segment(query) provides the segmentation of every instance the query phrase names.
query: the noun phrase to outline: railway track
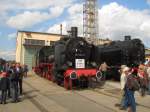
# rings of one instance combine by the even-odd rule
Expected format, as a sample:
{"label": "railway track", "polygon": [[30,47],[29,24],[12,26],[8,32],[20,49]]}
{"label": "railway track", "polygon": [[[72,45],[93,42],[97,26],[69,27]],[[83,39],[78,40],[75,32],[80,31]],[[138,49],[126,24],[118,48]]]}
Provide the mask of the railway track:
{"label": "railway track", "polygon": [[[119,96],[114,95],[111,93],[107,93],[105,92],[107,91],[103,92],[97,89],[89,89],[92,91],[97,93],[101,95],[106,95],[104,96],[112,97],[119,100]],[[139,106],[140,106],[144,108],[150,109],[150,107],[148,106],[143,105],[138,103],[136,103],[138,107]],[[108,85],[113,88],[112,90],[116,88],[112,87],[114,86]]]}
{"label": "railway track", "polygon": [[[86,99],[91,102],[95,103],[95,104],[103,107],[111,111],[112,112],[119,112],[117,111],[116,110],[105,105],[95,101],[96,100],[93,100],[83,95],[82,95],[75,90],[75,91],[72,92]],[[49,112],[45,107],[40,104],[40,103],[33,99],[30,99],[31,102],[42,112]],[[36,90],[38,89],[34,87],[29,83],[25,81],[23,82],[31,88],[35,90]],[[42,93],[39,91],[37,91],[38,93],[39,94],[51,100],[53,100],[49,98],[46,94]]]}
{"label": "railway track", "polygon": [[[29,99],[36,108],[41,112],[51,112],[44,107],[44,106],[31,96],[30,95],[25,93],[25,98]],[[37,89],[27,82],[25,80],[24,83],[30,87],[30,88],[34,90],[38,93],[41,94],[38,90],[39,89]]]}
{"label": "railway track", "polygon": [[80,94],[76,92],[75,93],[84,98],[94,103],[107,109],[111,111],[112,112],[118,112],[118,111],[105,105],[94,100],[89,98],[86,96]]}
{"label": "railway track", "polygon": [[[74,93],[90,101],[91,102],[95,103],[95,104],[103,107],[111,111],[112,112],[119,112],[119,109],[118,111],[113,108],[110,107],[105,105],[102,103],[98,102],[95,100],[88,97],[84,95],[79,93],[78,90],[73,90],[73,94]],[[99,89],[87,89],[89,90],[100,95],[104,95],[108,97],[112,97],[116,99],[119,99],[119,97],[110,93],[106,93],[106,91],[102,91]],[[42,112],[49,112],[49,110],[48,110],[42,105],[37,101],[36,100],[31,98],[30,101]],[[29,83],[25,81],[23,82],[26,84],[31,88],[35,90],[39,90],[33,86]],[[47,98],[48,99],[53,100],[49,97],[47,96],[49,95],[39,92],[41,91],[37,91],[38,93],[39,94]],[[150,107],[148,106],[143,105],[141,104],[137,104],[137,105],[147,109],[150,109]],[[111,87],[109,88],[115,89],[113,86],[109,85]],[[29,98],[29,96],[26,97]],[[56,93],[51,93],[54,94]]]}

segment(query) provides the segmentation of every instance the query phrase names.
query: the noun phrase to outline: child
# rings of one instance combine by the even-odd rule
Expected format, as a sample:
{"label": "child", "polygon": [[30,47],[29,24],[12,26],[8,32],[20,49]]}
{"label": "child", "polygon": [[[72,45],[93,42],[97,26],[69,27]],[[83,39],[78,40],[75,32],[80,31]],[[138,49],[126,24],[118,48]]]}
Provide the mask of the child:
{"label": "child", "polygon": [[6,101],[7,91],[9,87],[9,79],[7,78],[7,74],[8,73],[4,72],[0,75],[2,76],[0,84],[1,86],[1,102],[0,103],[3,104],[1,103],[6,104]]}

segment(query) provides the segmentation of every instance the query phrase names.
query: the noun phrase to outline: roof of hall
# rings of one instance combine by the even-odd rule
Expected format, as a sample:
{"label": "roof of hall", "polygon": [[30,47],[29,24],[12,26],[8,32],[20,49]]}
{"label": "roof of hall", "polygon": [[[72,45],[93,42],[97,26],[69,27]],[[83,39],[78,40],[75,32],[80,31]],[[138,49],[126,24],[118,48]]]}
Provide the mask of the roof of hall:
{"label": "roof of hall", "polygon": [[[28,31],[20,30],[17,32],[29,33],[42,34],[47,35],[51,35],[62,36],[60,35],[62,34],[49,33],[44,32],[40,32]],[[63,36],[65,36],[65,35],[61,35]]]}

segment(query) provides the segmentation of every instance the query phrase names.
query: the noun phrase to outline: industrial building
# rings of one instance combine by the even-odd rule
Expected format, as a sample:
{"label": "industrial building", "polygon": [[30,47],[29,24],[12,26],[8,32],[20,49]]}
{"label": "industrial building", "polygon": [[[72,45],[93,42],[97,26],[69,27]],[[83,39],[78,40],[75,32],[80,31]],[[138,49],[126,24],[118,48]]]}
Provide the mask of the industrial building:
{"label": "industrial building", "polygon": [[34,65],[35,58],[34,58],[37,52],[44,46],[50,46],[56,41],[60,39],[61,35],[57,34],[46,33],[34,32],[22,31],[18,31],[17,35],[16,50],[16,62],[20,62],[19,63],[28,65],[30,71]]}

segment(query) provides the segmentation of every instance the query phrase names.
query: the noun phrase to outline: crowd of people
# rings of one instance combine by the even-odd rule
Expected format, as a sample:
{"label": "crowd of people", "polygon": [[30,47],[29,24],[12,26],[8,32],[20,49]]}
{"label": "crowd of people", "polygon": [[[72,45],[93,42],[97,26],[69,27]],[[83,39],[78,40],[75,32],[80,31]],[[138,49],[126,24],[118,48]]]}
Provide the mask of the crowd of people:
{"label": "crowd of people", "polygon": [[23,91],[22,93],[22,85],[23,77],[27,77],[28,67],[27,65],[22,65],[22,66],[18,63],[11,64],[7,63],[5,64],[0,64],[0,90],[1,94],[0,99],[0,104],[4,104],[8,103],[5,101],[9,98],[13,99],[12,100],[12,104],[13,103],[19,102],[19,95],[22,95]]}
{"label": "crowd of people", "polygon": [[128,66],[124,65],[122,65],[120,70],[121,78],[120,76],[121,90],[121,94],[120,94],[121,96],[119,101],[120,102],[114,105],[117,106],[122,110],[126,110],[126,108],[128,112],[136,112],[136,104],[134,95],[135,91],[140,91],[138,92],[142,95],[140,96],[145,96],[146,94],[150,95],[150,63],[149,61],[146,65],[142,64],[137,67],[135,67],[129,68]]}

